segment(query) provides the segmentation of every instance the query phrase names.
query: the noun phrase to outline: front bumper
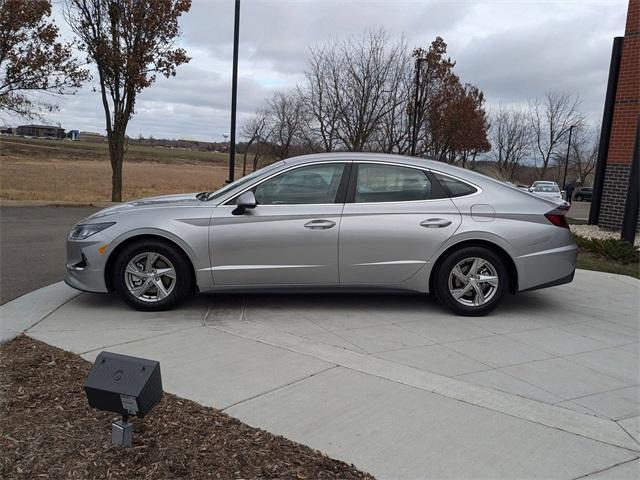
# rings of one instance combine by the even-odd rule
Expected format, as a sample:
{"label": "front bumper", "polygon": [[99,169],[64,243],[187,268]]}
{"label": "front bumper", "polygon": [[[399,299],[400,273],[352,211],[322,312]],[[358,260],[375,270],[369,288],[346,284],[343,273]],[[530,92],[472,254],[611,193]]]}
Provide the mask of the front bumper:
{"label": "front bumper", "polygon": [[104,272],[108,255],[108,247],[103,249],[101,254],[99,249],[107,243],[91,237],[90,240],[80,241],[67,240],[66,248],[67,252],[67,261],[66,268],[67,272],[65,282],[70,286],[79,290],[90,292],[103,293],[107,293],[108,289],[106,285]]}

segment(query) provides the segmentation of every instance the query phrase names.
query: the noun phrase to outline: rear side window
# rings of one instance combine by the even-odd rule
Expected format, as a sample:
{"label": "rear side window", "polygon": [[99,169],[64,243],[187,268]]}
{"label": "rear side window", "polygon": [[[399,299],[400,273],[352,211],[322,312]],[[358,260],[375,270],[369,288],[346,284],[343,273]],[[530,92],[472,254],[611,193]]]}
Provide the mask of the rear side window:
{"label": "rear side window", "polygon": [[431,199],[431,183],[424,171],[407,167],[371,164],[359,164],[355,197],[355,203],[392,202],[399,202]]}
{"label": "rear side window", "polygon": [[434,172],[432,172],[438,181],[449,195],[451,197],[459,197],[472,194],[478,191],[477,189],[471,185],[457,179]]}

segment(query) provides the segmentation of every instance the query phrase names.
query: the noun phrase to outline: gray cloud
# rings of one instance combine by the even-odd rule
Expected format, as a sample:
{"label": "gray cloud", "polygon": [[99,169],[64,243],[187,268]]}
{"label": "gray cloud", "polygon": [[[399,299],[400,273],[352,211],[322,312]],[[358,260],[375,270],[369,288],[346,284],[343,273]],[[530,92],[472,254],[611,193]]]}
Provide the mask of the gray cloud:
{"label": "gray cloud", "polygon": [[[405,36],[410,46],[426,45],[438,34],[449,44],[449,53],[457,62],[456,70],[463,81],[475,84],[484,90],[490,106],[500,103],[522,103],[551,89],[563,89],[581,96],[585,112],[594,123],[601,119],[612,38],[623,34],[627,2],[623,0],[544,2],[534,0],[488,1],[338,1],[334,0],[266,1],[242,0],[239,84],[239,121],[248,117],[275,89],[293,87],[301,79],[310,46],[360,33],[368,28],[383,27],[393,36]],[[176,78],[162,79],[141,94],[129,130],[130,135],[217,140],[229,129],[233,11],[233,1],[194,0],[193,8],[181,21],[184,35],[181,42],[193,58],[190,64],[180,67]],[[94,85],[87,85],[77,95],[61,98],[59,112],[49,117],[52,122],[60,122],[65,128],[104,131],[104,117]],[[65,35],[69,35],[56,4],[56,17]]]}

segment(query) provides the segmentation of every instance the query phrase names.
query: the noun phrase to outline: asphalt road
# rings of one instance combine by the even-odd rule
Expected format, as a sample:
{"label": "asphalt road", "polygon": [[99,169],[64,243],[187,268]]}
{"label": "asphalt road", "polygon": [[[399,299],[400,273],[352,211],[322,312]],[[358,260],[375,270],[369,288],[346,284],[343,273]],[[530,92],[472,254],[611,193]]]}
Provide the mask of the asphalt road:
{"label": "asphalt road", "polygon": [[571,207],[567,215],[570,218],[581,220],[587,220],[589,216],[589,212],[591,203],[589,202],[579,201],[573,200]]}
{"label": "asphalt road", "polygon": [[0,207],[0,305],[36,289],[64,279],[65,271],[65,240],[70,229],[77,221],[99,209],[94,207]]}

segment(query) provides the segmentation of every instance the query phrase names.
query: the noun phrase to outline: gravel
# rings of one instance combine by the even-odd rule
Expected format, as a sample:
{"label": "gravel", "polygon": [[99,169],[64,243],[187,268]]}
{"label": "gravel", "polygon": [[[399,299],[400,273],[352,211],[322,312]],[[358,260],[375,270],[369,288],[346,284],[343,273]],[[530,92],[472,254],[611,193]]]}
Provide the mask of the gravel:
{"label": "gravel", "polygon": [[[620,239],[620,232],[614,231],[610,231],[601,229],[596,225],[570,225],[570,228],[573,233],[581,236],[586,238],[603,239],[613,238],[614,239]],[[640,246],[640,236],[636,235],[634,244],[637,246]]]}

